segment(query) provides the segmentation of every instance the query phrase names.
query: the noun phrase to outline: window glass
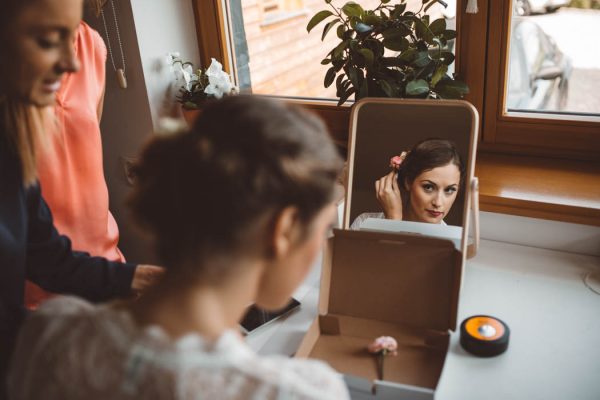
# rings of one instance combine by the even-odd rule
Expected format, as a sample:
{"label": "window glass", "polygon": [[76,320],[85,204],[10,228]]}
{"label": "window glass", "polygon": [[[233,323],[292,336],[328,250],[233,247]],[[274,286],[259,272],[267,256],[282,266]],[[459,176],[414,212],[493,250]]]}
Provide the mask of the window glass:
{"label": "window glass", "polygon": [[513,12],[509,40],[508,75],[504,110],[508,112],[520,112],[519,116],[531,116],[538,113],[553,114],[560,119],[578,119],[574,117],[600,117],[600,51],[594,43],[600,21],[600,1],[542,0],[512,0]]}
{"label": "window glass", "polygon": [[[232,34],[235,59],[235,71],[240,88],[258,94],[315,98],[336,98],[335,84],[325,89],[324,84],[325,73],[330,66],[320,64],[320,61],[340,42],[333,28],[322,42],[323,23],[308,33],[306,28],[309,21],[316,13],[322,10],[331,9],[324,0],[229,0],[228,11],[232,27]],[[456,0],[448,0],[446,8],[439,4],[433,5],[428,11],[432,21],[442,16],[446,17],[448,29],[455,29]],[[380,4],[380,0],[355,0],[365,9],[373,9]],[[419,10],[423,0],[407,0],[407,10]],[[332,0],[338,8],[348,1]],[[452,73],[455,64],[451,64],[448,72]]]}

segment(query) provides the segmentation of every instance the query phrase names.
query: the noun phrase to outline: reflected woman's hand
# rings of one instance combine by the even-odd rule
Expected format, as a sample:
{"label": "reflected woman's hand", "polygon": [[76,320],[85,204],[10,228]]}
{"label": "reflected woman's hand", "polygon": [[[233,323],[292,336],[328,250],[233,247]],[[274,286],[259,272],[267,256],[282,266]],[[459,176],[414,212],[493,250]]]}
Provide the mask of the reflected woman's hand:
{"label": "reflected woman's hand", "polygon": [[376,197],[384,212],[386,219],[402,220],[403,215],[401,194],[398,186],[397,177],[398,175],[396,171],[392,171],[375,182]]}

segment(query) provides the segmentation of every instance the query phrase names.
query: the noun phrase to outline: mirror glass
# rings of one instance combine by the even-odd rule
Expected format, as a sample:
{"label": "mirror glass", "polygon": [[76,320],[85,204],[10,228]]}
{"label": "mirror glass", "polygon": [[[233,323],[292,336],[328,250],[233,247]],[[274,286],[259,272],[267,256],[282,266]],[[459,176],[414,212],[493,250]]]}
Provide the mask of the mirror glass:
{"label": "mirror glass", "polygon": [[[438,220],[449,226],[448,230],[456,231],[456,227],[463,228],[466,222],[468,187],[473,175],[476,140],[477,113],[473,106],[466,101],[448,100],[364,99],[354,105],[351,118],[348,161],[348,183],[344,224],[344,228],[349,228],[358,217],[365,218],[364,213],[380,213],[385,211],[376,196],[376,182],[391,172],[390,159],[414,148],[416,144],[432,138],[450,142],[454,146],[462,161],[464,172],[456,191],[456,196],[450,208],[444,197],[452,190],[447,187],[436,187],[429,184],[423,184],[425,175],[419,172],[415,181],[420,188],[407,181],[402,198],[404,221],[412,208],[413,221],[418,214],[425,217],[429,216],[433,220],[443,212]],[[443,204],[432,206],[426,196],[419,198],[414,194],[438,191],[443,191],[440,199]],[[450,178],[439,175],[426,176],[436,183],[441,182],[453,183],[452,172]],[[401,164],[400,168],[417,165],[415,157],[409,164],[410,153]],[[408,232],[417,229],[413,224],[406,224]],[[454,175],[459,177],[458,168],[454,167]],[[413,155],[425,153],[412,150]],[[440,169],[436,168],[431,170],[437,173]]]}

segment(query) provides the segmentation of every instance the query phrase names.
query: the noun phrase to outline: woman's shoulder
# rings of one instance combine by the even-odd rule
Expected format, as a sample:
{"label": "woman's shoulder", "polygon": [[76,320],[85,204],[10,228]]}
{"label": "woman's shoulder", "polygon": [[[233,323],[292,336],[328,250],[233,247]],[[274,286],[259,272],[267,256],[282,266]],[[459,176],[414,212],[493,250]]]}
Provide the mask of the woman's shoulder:
{"label": "woman's shoulder", "polygon": [[242,380],[247,388],[256,388],[255,391],[264,394],[263,398],[288,398],[314,400],[338,399],[343,400],[349,398],[348,390],[341,375],[334,370],[324,362],[312,359],[299,359],[280,356],[260,356],[250,352],[244,356],[240,352],[240,357],[230,366],[232,373],[238,375]]}
{"label": "woman's shoulder", "polygon": [[225,399],[249,398],[253,396],[267,399],[286,398],[313,400],[339,399],[343,400],[349,398],[348,392],[341,375],[321,361],[306,359],[292,359],[282,356],[258,356],[236,335],[230,332],[219,340],[212,352],[204,353],[193,361],[182,363],[190,369],[177,375],[187,377],[185,382],[178,382],[190,392],[201,391]]}
{"label": "woman's shoulder", "polygon": [[89,48],[95,49],[98,53],[103,62],[106,58],[107,54],[107,50],[106,45],[102,37],[98,32],[82,20],[78,28],[78,33],[82,41],[87,43]]}
{"label": "woman's shoulder", "polygon": [[[92,382],[110,385],[116,381],[112,375],[119,371],[132,337],[130,324],[116,312],[112,311],[105,306],[97,306],[75,297],[61,296],[46,301],[35,311],[29,314],[20,330],[11,370],[10,384],[13,397],[22,399],[47,398],[77,398],[92,392],[88,383]],[[108,375],[97,371],[113,371]],[[48,371],[62,371],[58,375]],[[55,394],[46,397],[44,393]],[[74,392],[79,394],[73,397]]]}
{"label": "woman's shoulder", "polygon": [[321,361],[312,359],[282,359],[280,367],[284,380],[289,386],[283,388],[283,393],[287,392],[300,398],[313,399],[345,399],[349,398],[348,390],[344,382],[342,375],[336,371],[327,364]]}
{"label": "woman's shoulder", "polygon": [[67,340],[73,349],[89,344],[102,335],[104,328],[109,325],[122,325],[123,330],[128,330],[127,326],[121,322],[116,312],[106,312],[108,306],[96,306],[82,299],[72,296],[58,296],[44,302],[37,310],[28,315],[21,330],[21,344],[27,347],[27,342],[34,343],[46,342],[50,345],[55,343],[58,345]]}

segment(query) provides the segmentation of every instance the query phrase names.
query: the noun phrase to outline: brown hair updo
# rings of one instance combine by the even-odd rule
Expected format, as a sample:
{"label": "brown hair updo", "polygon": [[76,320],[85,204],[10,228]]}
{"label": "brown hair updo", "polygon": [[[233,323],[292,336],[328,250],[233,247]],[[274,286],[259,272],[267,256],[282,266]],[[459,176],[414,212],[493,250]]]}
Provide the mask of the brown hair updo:
{"label": "brown hair updo", "polygon": [[129,203],[138,222],[153,233],[160,261],[169,267],[191,260],[199,260],[213,255],[243,254],[251,251],[260,256],[269,256],[269,247],[265,240],[273,225],[275,215],[285,207],[294,205],[298,210],[298,218],[307,226],[321,209],[333,199],[334,183],[341,167],[341,161],[323,123],[316,117],[305,111],[282,102],[254,96],[231,96],[208,104],[190,131],[152,140],[143,153],[137,170],[137,187],[130,199]]}
{"label": "brown hair updo", "polygon": [[445,139],[439,139],[431,138],[422,141],[416,144],[405,157],[398,171],[398,185],[403,196],[403,203],[408,202],[405,184],[410,186],[419,175],[425,171],[444,166],[451,163],[457,166],[460,172],[460,177],[461,187],[465,174],[465,168],[461,157],[454,143]]}

